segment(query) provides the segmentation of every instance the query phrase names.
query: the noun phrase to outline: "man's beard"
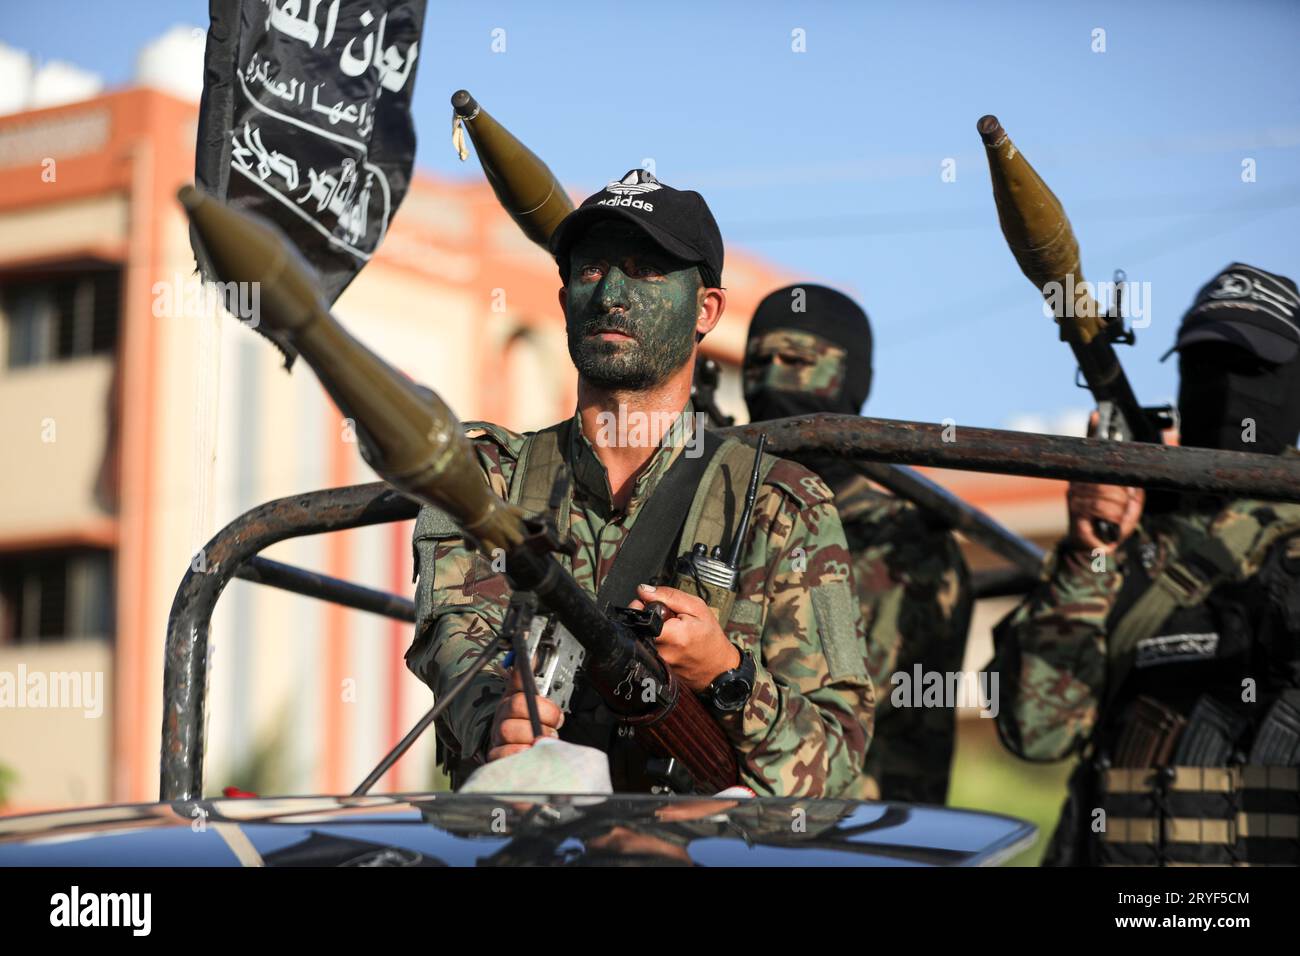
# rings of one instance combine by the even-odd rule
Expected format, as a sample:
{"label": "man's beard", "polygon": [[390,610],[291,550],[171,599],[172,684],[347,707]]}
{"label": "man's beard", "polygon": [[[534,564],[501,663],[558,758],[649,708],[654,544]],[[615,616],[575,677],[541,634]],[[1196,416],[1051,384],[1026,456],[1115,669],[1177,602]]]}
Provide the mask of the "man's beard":
{"label": "man's beard", "polygon": [[[689,360],[694,344],[692,336],[672,321],[636,322],[612,316],[593,316],[582,320],[577,328],[570,322],[567,339],[570,356],[581,377],[590,384],[606,389],[636,391],[652,388],[662,384]],[[632,337],[628,340],[606,341],[590,333],[619,332]]]}

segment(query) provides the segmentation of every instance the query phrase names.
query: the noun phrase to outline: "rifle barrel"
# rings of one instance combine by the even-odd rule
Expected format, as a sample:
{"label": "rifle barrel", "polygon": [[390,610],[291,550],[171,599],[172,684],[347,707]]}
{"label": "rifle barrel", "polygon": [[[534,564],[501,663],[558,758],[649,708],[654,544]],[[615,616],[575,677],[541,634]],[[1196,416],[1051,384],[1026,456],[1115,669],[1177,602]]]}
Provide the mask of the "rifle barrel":
{"label": "rifle barrel", "polygon": [[912,502],[937,518],[949,529],[958,531],[1012,563],[1017,569],[1031,575],[1037,574],[1044,556],[1042,549],[1017,535],[982,511],[959,498],[943,486],[905,465],[888,465],[877,462],[859,461],[856,468],[864,475],[899,496]]}

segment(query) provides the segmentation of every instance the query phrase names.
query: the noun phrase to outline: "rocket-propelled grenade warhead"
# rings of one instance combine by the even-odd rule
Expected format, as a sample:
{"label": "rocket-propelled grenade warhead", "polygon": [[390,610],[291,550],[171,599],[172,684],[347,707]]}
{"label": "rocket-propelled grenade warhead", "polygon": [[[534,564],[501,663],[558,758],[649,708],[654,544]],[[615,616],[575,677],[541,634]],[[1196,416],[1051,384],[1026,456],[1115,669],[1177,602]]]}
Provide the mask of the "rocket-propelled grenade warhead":
{"label": "rocket-propelled grenade warhead", "polygon": [[[1078,243],[1063,206],[1010,139],[995,116],[987,115],[978,120],[977,127],[986,149],[1000,225],[1007,242],[1022,271],[1046,298],[1054,282],[1056,290],[1082,290],[1083,277]],[[1064,322],[1072,322],[1076,337],[1086,345],[1101,329],[1101,312],[1095,301],[1083,291],[1069,291],[1078,299],[1056,317],[1065,338],[1067,331]]]}
{"label": "rocket-propelled grenade warhead", "polygon": [[544,162],[481,107],[467,91],[461,89],[451,97],[455,123],[462,124],[469,134],[485,173],[500,203],[529,239],[545,247],[557,226],[574,208],[572,201],[558,180]]}
{"label": "rocket-propelled grenade warhead", "polygon": [[249,320],[286,339],[312,368],[342,413],[354,422],[363,458],[387,481],[411,497],[443,509],[486,550],[513,547],[523,538],[520,513],[491,493],[476,462],[476,456],[454,413],[433,391],[422,389],[351,336],[326,309],[315,274],[279,229],[263,218],[234,209],[187,185],[178,195],[221,282],[259,283],[259,311]]}

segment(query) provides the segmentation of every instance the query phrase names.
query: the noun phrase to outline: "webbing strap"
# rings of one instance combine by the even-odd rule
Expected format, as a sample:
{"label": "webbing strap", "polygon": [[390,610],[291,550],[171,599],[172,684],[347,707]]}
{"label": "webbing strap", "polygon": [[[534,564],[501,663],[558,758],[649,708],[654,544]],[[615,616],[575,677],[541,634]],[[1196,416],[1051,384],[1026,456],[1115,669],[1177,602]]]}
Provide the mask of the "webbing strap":
{"label": "webbing strap", "polygon": [[[509,500],[530,515],[543,511],[547,506],[556,475],[565,462],[564,453],[570,442],[571,418],[526,437],[517,460],[510,487]],[[556,528],[561,535],[568,533],[571,495],[562,502]]]}
{"label": "webbing strap", "polygon": [[[684,549],[692,547],[696,542],[705,544],[710,551],[717,544],[729,548],[744,502],[743,498],[754,463],[754,448],[736,439],[728,438],[711,460],[700,482],[701,493],[696,495],[682,529],[681,541]],[[760,483],[764,482],[778,459],[765,455],[760,470]]]}
{"label": "webbing strap", "polygon": [[701,480],[711,460],[723,444],[723,439],[707,430],[703,437],[703,450],[700,456],[689,456],[684,448],[656,486],[648,501],[643,503],[635,521],[599,588],[598,601],[601,605],[626,606],[635,598],[637,585],[648,581],[665,566],[671,548],[677,540],[691,504],[696,499]]}
{"label": "webbing strap", "polygon": [[[684,449],[659,481],[649,499],[643,504],[609,571],[600,585],[597,600],[602,605],[625,606],[635,598],[636,586],[654,577],[664,566],[692,505],[698,510],[706,487],[704,481],[718,452],[727,442],[712,432],[704,431],[701,455],[692,456]],[[555,476],[565,461],[572,420],[568,420],[528,436],[520,453],[510,488],[510,500],[529,513],[539,512],[547,506]],[[558,529],[562,535],[568,531],[571,494],[562,505]]]}
{"label": "webbing strap", "polygon": [[1140,641],[1151,636],[1176,608],[1194,606],[1202,602],[1216,586],[1232,575],[1237,563],[1218,539],[1206,538],[1188,553],[1164,569],[1118,623],[1110,636],[1108,651],[1113,660],[1130,656]]}
{"label": "webbing strap", "polygon": [[[1116,625],[1108,637],[1107,652],[1109,663],[1107,699],[1113,701],[1134,663],[1137,645],[1154,634],[1177,608],[1193,607],[1203,602],[1216,587],[1235,576],[1242,567],[1242,559],[1236,555],[1243,553],[1248,563],[1257,562],[1265,551],[1281,536],[1296,529],[1292,521],[1280,520],[1260,531],[1257,525],[1253,534],[1240,521],[1228,527],[1227,541],[1209,533],[1163,570]],[[1251,537],[1243,539],[1243,531]]]}

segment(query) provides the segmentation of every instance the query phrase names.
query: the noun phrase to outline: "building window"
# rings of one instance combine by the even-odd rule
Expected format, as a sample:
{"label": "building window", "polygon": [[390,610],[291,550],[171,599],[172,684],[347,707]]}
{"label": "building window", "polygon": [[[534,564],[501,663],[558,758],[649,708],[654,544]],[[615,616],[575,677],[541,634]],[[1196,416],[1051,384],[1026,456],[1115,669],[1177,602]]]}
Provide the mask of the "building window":
{"label": "building window", "polygon": [[20,278],[0,280],[0,308],[3,312],[7,346],[7,368],[20,368],[113,351],[116,346],[120,316],[121,272],[117,269],[99,269],[40,279]]}
{"label": "building window", "polygon": [[114,631],[112,551],[97,549],[76,549],[29,552],[0,556],[0,646],[58,641],[77,638],[111,638]]}

